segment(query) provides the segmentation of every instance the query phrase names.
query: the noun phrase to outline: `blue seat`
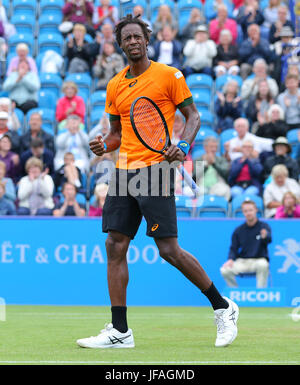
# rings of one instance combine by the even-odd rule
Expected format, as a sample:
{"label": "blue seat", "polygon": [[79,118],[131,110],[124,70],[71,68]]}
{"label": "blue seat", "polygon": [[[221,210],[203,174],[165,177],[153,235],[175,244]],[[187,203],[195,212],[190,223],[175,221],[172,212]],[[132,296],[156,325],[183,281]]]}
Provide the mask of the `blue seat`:
{"label": "blue seat", "polygon": [[35,17],[37,13],[38,7],[38,5],[37,0],[13,0],[12,3],[12,15],[14,16],[19,15],[23,15]]}
{"label": "blue seat", "polygon": [[105,111],[105,107],[103,106],[96,106],[91,110],[90,117],[90,123],[91,127],[93,127],[99,123],[99,121],[103,115]]}
{"label": "blue seat", "polygon": [[34,34],[35,32],[35,27],[36,21],[34,16],[33,15],[21,14],[14,14],[9,22],[14,25],[18,34]]}
{"label": "blue seat", "polygon": [[187,75],[186,82],[187,84],[190,89],[205,90],[206,90],[211,94],[213,90],[213,78],[210,76],[206,74],[192,74],[188,76]]}
{"label": "blue seat", "polygon": [[211,110],[211,99],[210,94],[205,91],[197,89],[197,90],[192,89],[191,91],[193,98],[193,100],[197,108]]}
{"label": "blue seat", "polygon": [[176,207],[177,216],[182,217],[192,217],[193,215],[193,203],[190,197],[184,196],[179,195],[175,197],[175,201]]}
{"label": "blue seat", "polygon": [[158,12],[161,5],[168,5],[170,8],[172,13],[174,12],[175,4],[173,0],[154,0],[150,2],[150,8],[151,22],[155,21],[157,17]]}
{"label": "blue seat", "polygon": [[298,133],[300,130],[300,126],[299,129],[293,129],[288,131],[287,134],[287,139],[292,148],[292,152],[291,155],[295,160],[297,156],[297,151],[299,143],[298,137]]}
{"label": "blue seat", "polygon": [[62,12],[60,16],[60,17],[55,15],[49,14],[42,14],[39,19],[38,22],[39,30],[39,34],[49,34],[57,33],[59,24],[62,22]]}
{"label": "blue seat", "polygon": [[179,0],[177,4],[177,8],[178,12],[179,15],[187,13],[189,14],[193,8],[198,8],[196,9],[202,10],[202,5],[201,1],[197,0]]}
{"label": "blue seat", "polygon": [[213,130],[212,129],[208,129],[200,128],[200,129],[197,134],[195,140],[195,144],[203,144],[204,140],[209,137],[214,137],[217,139],[219,138],[218,134]]}
{"label": "blue seat", "polygon": [[24,133],[24,115],[23,111],[17,108],[15,108],[14,111],[17,116],[18,119],[21,125],[18,131],[18,134],[21,135]]}
{"label": "blue seat", "polygon": [[45,90],[49,90],[55,93],[56,97],[58,97],[62,86],[62,79],[58,74],[48,73],[40,73],[40,76],[41,88]]}
{"label": "blue seat", "polygon": [[16,52],[16,46],[20,43],[26,43],[29,49],[29,53],[32,57],[34,54],[34,38],[32,34],[26,33],[19,33],[21,34],[16,34],[11,36],[8,40],[9,52],[11,54],[15,54]]}
{"label": "blue seat", "polygon": [[92,108],[95,106],[105,106],[106,98],[106,91],[100,91],[102,90],[94,92],[90,96],[90,103]]}
{"label": "blue seat", "polygon": [[189,13],[179,13],[178,17],[179,33],[180,34],[182,34],[184,28],[189,22],[190,17]]}
{"label": "blue seat", "polygon": [[192,160],[195,160],[200,158],[205,152],[202,146],[197,145],[195,146],[194,146],[191,152],[192,158]]}
{"label": "blue seat", "polygon": [[57,17],[61,17],[62,15],[62,9],[64,5],[64,0],[41,0],[40,3],[40,14],[43,15],[51,15]]}
{"label": "blue seat", "polygon": [[201,129],[209,129],[213,130],[214,126],[214,118],[213,114],[209,111],[204,110],[200,110],[199,112],[201,123]]}
{"label": "blue seat", "polygon": [[37,45],[37,54],[44,53],[48,50],[52,50],[60,54],[61,55],[63,51],[64,44],[64,40],[61,34],[59,33],[43,33],[38,36]]}
{"label": "blue seat", "polygon": [[38,93],[38,104],[39,108],[44,108],[48,109],[51,105],[52,109],[56,107],[57,98],[54,92],[47,89],[40,89]]}
{"label": "blue seat", "polygon": [[238,85],[239,83],[239,88],[241,88],[243,81],[243,80],[240,76],[236,75],[223,75],[216,78],[215,87],[216,91],[222,91],[223,88],[228,81],[233,80],[237,81]]}
{"label": "blue seat", "polygon": [[205,196],[199,198],[196,203],[196,216],[199,217],[212,217],[223,218],[228,216],[228,202],[224,197],[211,195],[203,195]]}
{"label": "blue seat", "polygon": [[220,134],[220,150],[221,154],[224,154],[225,150],[224,146],[226,142],[237,136],[237,133],[235,129],[228,129],[224,131]]}
{"label": "blue seat", "polygon": [[55,116],[55,109],[39,108],[36,108],[29,110],[27,114],[27,125],[32,114],[37,112],[41,115],[42,119],[42,128],[49,133],[53,135],[55,134],[56,123]]}
{"label": "blue seat", "polygon": [[242,208],[242,203],[246,200],[250,200],[254,201],[256,205],[258,210],[257,215],[259,217],[263,217],[264,215],[264,207],[263,200],[260,196],[256,195],[242,194],[238,196],[237,196],[232,200],[231,205],[231,216],[234,217],[243,217]]}
{"label": "blue seat", "polygon": [[125,16],[128,14],[132,14],[133,12],[133,8],[137,5],[138,5],[142,6],[144,10],[144,14],[147,15],[147,11],[148,7],[147,1],[143,0],[135,0],[123,1],[121,0],[120,3],[121,16]]}

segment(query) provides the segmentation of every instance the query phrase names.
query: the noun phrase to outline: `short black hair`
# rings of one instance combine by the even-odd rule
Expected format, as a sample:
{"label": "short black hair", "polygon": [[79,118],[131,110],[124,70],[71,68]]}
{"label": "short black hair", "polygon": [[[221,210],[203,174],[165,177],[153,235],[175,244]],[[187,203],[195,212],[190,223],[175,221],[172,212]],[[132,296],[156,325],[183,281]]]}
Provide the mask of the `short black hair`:
{"label": "short black hair", "polygon": [[151,30],[148,24],[143,21],[140,17],[141,15],[134,16],[134,17],[130,14],[128,14],[120,20],[120,21],[116,26],[114,31],[118,45],[121,46],[121,31],[126,25],[131,24],[136,24],[140,26],[143,32],[144,36],[147,40],[148,41],[150,40]]}

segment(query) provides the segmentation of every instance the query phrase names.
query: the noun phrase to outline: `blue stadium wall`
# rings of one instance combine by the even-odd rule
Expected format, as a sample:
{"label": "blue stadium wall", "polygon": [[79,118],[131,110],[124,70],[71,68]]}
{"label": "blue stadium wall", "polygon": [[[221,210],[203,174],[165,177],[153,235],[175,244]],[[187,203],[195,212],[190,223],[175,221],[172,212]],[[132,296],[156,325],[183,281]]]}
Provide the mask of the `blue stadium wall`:
{"label": "blue stadium wall", "polygon": [[[106,281],[106,262],[105,243],[106,235],[101,232],[101,219],[88,218],[82,219],[50,219],[44,218],[30,219],[1,217],[0,222],[0,296],[9,304],[95,305],[110,305]],[[267,221],[273,230],[273,241],[270,247],[271,271],[268,289],[255,290],[255,278],[239,278],[239,290],[227,290],[220,274],[219,269],[227,257],[232,232],[242,221],[238,219],[178,219],[180,245],[196,256],[219,289],[236,300],[240,305],[251,306],[292,306],[300,295],[300,220],[278,220]],[[128,255],[130,278],[128,289],[128,305],[197,306],[208,306],[208,300],[173,267],[161,260],[153,240],[145,235],[146,225],[143,223],[135,239],[131,244]]]}

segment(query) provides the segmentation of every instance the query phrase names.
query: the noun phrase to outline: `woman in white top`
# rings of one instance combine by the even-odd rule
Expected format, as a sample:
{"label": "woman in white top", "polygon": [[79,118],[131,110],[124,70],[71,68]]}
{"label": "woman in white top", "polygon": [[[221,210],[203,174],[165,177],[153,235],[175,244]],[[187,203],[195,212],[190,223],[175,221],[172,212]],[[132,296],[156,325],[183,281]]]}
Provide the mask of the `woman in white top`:
{"label": "woman in white top", "polygon": [[25,169],[28,174],[19,181],[18,196],[19,202],[18,215],[52,215],[52,210],[54,207],[54,203],[52,198],[54,190],[54,183],[51,177],[45,172],[43,172],[43,165],[42,161],[34,157],[30,157],[25,164]]}
{"label": "woman in white top", "polygon": [[300,184],[293,179],[288,178],[288,169],[283,165],[280,164],[273,167],[271,175],[273,180],[266,186],[263,196],[265,208],[265,216],[268,218],[274,217],[276,213],[277,208],[281,206],[283,197],[286,192],[292,192],[299,200],[300,196]]}

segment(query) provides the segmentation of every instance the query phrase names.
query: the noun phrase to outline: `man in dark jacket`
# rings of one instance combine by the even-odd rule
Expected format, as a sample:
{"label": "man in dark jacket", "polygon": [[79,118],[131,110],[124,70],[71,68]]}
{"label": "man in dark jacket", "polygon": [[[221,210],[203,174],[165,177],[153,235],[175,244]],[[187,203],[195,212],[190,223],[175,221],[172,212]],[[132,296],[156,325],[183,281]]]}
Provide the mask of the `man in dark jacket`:
{"label": "man in dark jacket", "polygon": [[20,143],[21,153],[22,153],[29,150],[30,148],[31,143],[32,139],[36,138],[40,138],[43,141],[45,148],[54,153],[55,152],[54,147],[54,140],[53,136],[49,134],[42,129],[42,120],[41,115],[37,112],[31,114],[29,122],[29,128],[26,132],[26,133],[22,135],[20,139]]}
{"label": "man in dark jacket", "polygon": [[44,171],[48,170],[47,174],[48,173],[52,177],[54,173],[54,156],[53,152],[45,148],[43,142],[41,138],[35,138],[31,140],[30,149],[21,154],[21,158],[22,176],[24,176],[27,174],[25,170],[25,165],[27,160],[33,156],[39,159],[43,162],[44,170]]}
{"label": "man in dark jacket", "polygon": [[253,64],[257,58],[263,58],[267,63],[271,63],[274,57],[273,53],[270,49],[270,45],[268,41],[261,38],[260,33],[260,27],[256,24],[252,24],[247,28],[248,34],[248,39],[244,40],[240,47],[239,52],[240,62],[242,63],[241,67],[240,76],[244,79],[251,73]]}
{"label": "man in dark jacket", "polygon": [[291,147],[286,138],[284,137],[280,137],[273,143],[273,147],[275,154],[267,158],[264,165],[264,178],[267,179],[271,173],[272,169],[275,165],[282,164],[286,166],[289,172],[289,177],[295,179],[297,182],[299,178],[299,169],[297,161],[290,156],[291,151]]}
{"label": "man in dark jacket", "polygon": [[236,275],[248,273],[256,273],[257,288],[263,288],[267,286],[267,283],[269,271],[269,263],[268,244],[272,242],[271,231],[269,225],[257,219],[257,208],[255,203],[250,200],[245,200],[242,204],[242,210],[246,220],[246,222],[236,228],[233,234],[228,259],[223,265],[220,270],[223,277],[229,287],[238,287],[235,277]]}

